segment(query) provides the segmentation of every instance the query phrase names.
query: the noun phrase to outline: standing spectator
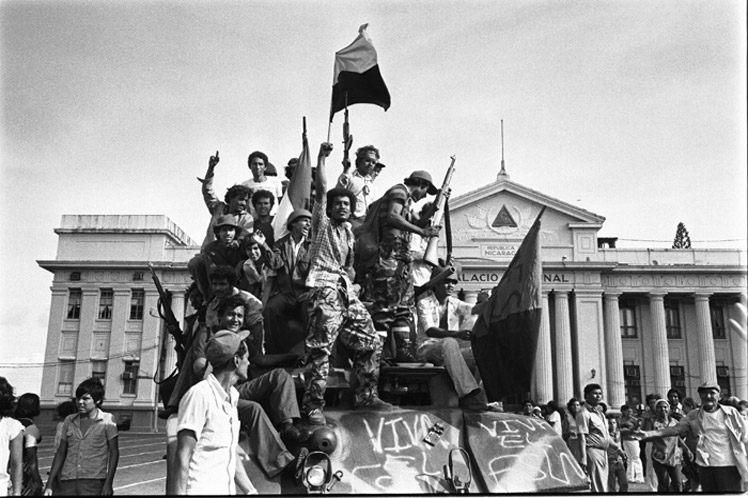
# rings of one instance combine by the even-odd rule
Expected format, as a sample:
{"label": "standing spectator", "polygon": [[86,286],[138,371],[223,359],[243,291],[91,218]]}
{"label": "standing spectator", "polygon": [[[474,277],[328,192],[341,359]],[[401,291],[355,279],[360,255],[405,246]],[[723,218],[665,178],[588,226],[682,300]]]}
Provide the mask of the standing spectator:
{"label": "standing spectator", "polygon": [[242,493],[256,492],[248,479],[243,465],[237,456],[240,425],[237,410],[239,394],[234,387],[235,382],[246,380],[249,363],[249,354],[244,340],[248,335],[247,331],[233,332],[221,329],[206,344],[206,356],[213,370],[206,378],[190,388],[180,402],[178,413],[177,469],[175,479],[175,494],[208,494],[231,495],[236,494],[237,483]]}
{"label": "standing spectator", "polygon": [[565,412],[560,408],[555,400],[549,400],[546,405],[546,410],[547,414],[545,419],[558,435],[562,437],[562,417],[565,416]]}
{"label": "standing spectator", "polygon": [[54,443],[55,453],[58,449],[63,436],[64,421],[69,415],[73,415],[78,411],[77,406],[74,400],[68,400],[61,403],[57,406],[57,413],[60,420],[57,425],[56,428]]}
{"label": "standing spectator", "polygon": [[59,476],[59,489],[58,494],[66,496],[93,495],[112,495],[114,478],[119,458],[117,427],[112,415],[101,410],[105,392],[100,380],[95,378],[85,379],[77,388],[75,394],[78,405],[78,413],[67,417],[63,426],[63,437],[54,458],[44,493],[47,497],[52,495],[52,485]]}
{"label": "standing spectator", "polygon": [[699,478],[703,493],[728,492],[742,492],[743,481],[748,480],[748,458],[746,454],[746,444],[748,440],[748,425],[736,409],[719,403],[720,387],[716,382],[706,382],[697,389],[701,400],[701,409],[692,410],[676,425],[650,431],[641,431],[636,435],[644,441],[673,436],[682,436],[692,431],[698,438],[696,449],[696,461],[699,466]]}
{"label": "standing spectator", "polygon": [[[695,457],[693,459],[684,461],[682,468],[683,475],[687,478],[688,482],[684,488],[684,491],[696,492],[701,490],[698,474],[698,466]],[[692,455],[696,456],[696,448],[698,441],[698,437],[694,433],[689,431],[684,437],[684,441]],[[682,402],[684,416],[693,410],[699,407],[695,400],[690,397],[685,397]]]}
{"label": "standing spectator", "polygon": [[644,478],[642,462],[640,456],[640,447],[634,436],[634,432],[640,429],[640,420],[634,416],[633,408],[624,404],[621,408],[621,417],[619,423],[621,440],[621,444],[627,456],[627,480],[631,483],[644,483]]}
{"label": "standing spectator", "polygon": [[[54,438],[54,450],[56,454],[63,436],[64,420],[69,416],[74,414],[78,411],[76,403],[73,397],[73,399],[62,402],[56,408],[59,421],[56,427],[56,430]],[[59,476],[56,482],[51,482],[51,489],[53,490],[53,494],[59,494]]]}
{"label": "standing spectator", "polygon": [[587,473],[590,479],[592,493],[607,493],[608,477],[608,446],[613,446],[619,455],[624,456],[623,450],[612,440],[608,431],[608,425],[600,405],[603,396],[602,387],[598,384],[588,384],[584,389],[585,402],[576,417],[577,426],[581,437],[581,466]]}
{"label": "standing spectator", "polygon": [[[644,467],[645,483],[651,492],[656,492],[657,488],[657,479],[654,470],[652,456],[652,444],[644,442],[644,455],[642,459]],[[646,407],[641,416],[642,421],[641,426],[642,430],[652,430],[655,416],[655,402],[663,397],[658,393],[651,393],[646,396]]]}
{"label": "standing spectator", "polygon": [[25,393],[19,398],[15,413],[15,418],[25,426],[23,464],[23,496],[41,496],[43,491],[43,484],[38,469],[37,446],[42,440],[40,432],[33,419],[41,413],[40,408],[40,400],[38,395],[31,393]]}
{"label": "standing spectator", "polygon": [[[674,492],[678,493],[682,491],[683,476],[681,472],[681,464],[682,460],[679,446],[685,450],[687,459],[691,459],[690,451],[679,437],[656,438],[652,444],[652,456],[653,466],[658,482],[657,489],[658,493]],[[661,399],[655,403],[655,416],[653,427],[655,431],[676,425],[677,421],[670,416],[671,407],[668,401]]]}
{"label": "standing spectator", "polygon": [[683,408],[681,402],[682,396],[679,390],[675,388],[671,388],[667,394],[667,399],[671,408],[670,417],[678,421],[684,416]]}
{"label": "standing spectator", "polygon": [[[625,451],[622,455],[614,445],[609,445],[607,451],[609,471],[608,476],[608,492],[628,493],[628,482],[626,472],[626,465],[627,457]],[[608,417],[608,429],[612,440],[620,446],[620,434],[617,422],[613,416]]]}
{"label": "standing spectator", "polygon": [[567,404],[567,410],[566,418],[562,420],[562,435],[576,461],[581,464],[581,443],[576,422],[576,415],[578,414],[581,407],[579,400],[575,398],[571,398]]}
{"label": "standing spectator", "polygon": [[13,387],[7,381],[6,377],[0,377],[0,496],[12,495],[20,496],[22,492],[23,480],[23,441],[24,427],[20,422],[12,418],[14,401]]}

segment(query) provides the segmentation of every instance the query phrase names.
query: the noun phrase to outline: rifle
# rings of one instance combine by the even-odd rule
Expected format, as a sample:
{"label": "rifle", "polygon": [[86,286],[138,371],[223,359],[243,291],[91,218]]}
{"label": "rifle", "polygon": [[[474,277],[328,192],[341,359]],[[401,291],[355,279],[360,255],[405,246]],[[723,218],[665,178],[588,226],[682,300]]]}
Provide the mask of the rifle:
{"label": "rifle", "polygon": [[[432,219],[433,224],[437,225],[441,224],[445,209],[444,211],[446,200],[445,193],[449,188],[454,171],[455,158],[454,154],[451,158],[451,163],[447,171],[440,191],[435,201],[436,210]],[[438,266],[437,246],[439,239],[438,235],[431,238],[428,243],[424,256],[425,261],[435,266]]]}
{"label": "rifle", "polygon": [[151,272],[153,280],[159,295],[157,310],[159,315],[165,323],[168,333],[171,334],[175,341],[175,350],[177,354],[177,367],[181,366],[184,360],[185,352],[185,340],[183,332],[180,327],[179,323],[171,308],[171,292],[163,288],[159,278],[156,274],[152,263],[147,263]]}

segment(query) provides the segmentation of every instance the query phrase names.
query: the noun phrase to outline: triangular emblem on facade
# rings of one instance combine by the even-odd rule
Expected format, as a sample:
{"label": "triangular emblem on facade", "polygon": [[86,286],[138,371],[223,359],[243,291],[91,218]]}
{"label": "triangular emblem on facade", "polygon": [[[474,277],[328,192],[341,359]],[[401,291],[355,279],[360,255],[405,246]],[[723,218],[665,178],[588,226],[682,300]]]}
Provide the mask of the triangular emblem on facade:
{"label": "triangular emblem on facade", "polygon": [[516,222],[505,205],[503,205],[491,226],[494,227],[511,227],[515,228],[518,226]]}

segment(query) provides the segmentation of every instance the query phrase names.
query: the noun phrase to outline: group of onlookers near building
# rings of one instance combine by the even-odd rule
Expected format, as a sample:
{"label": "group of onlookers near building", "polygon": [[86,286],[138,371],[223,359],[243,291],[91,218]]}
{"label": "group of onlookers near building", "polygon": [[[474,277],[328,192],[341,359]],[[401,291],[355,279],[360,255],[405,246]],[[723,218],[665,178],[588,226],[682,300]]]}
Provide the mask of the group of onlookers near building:
{"label": "group of onlookers near building", "polygon": [[721,396],[721,387],[715,383],[707,382],[698,387],[699,402],[690,397],[683,398],[679,389],[670,389],[665,397],[655,393],[647,395],[645,404],[621,406],[619,411],[610,410],[602,401],[602,390],[598,384],[587,385],[582,399],[572,398],[563,409],[553,399],[543,406],[537,406],[530,400],[524,401],[521,414],[545,420],[563,438],[572,454],[589,475],[593,492],[628,492],[630,483],[644,484],[648,491],[661,493],[674,492],[735,492],[748,490],[748,401],[731,396]]}

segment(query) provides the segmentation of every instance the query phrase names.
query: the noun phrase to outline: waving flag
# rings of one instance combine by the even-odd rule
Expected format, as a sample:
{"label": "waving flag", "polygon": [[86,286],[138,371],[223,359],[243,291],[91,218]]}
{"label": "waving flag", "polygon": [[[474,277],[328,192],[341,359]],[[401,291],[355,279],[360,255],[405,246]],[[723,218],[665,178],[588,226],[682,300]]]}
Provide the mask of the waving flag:
{"label": "waving flag", "polygon": [[368,103],[380,106],[387,110],[390,106],[390,95],[381,75],[377,60],[377,54],[366,31],[368,24],[364,24],[359,29],[359,35],[351,44],[336,53],[330,116],[331,123],[335,113],[345,108],[347,98],[347,105],[362,103]]}
{"label": "waving flag", "polygon": [[285,225],[289,215],[297,208],[310,209],[312,174],[312,170],[308,142],[306,132],[306,126],[304,123],[304,130],[302,134],[302,150],[296,167],[288,185],[286,193],[279,204],[273,223],[274,236],[276,241],[288,233],[289,233]]}
{"label": "waving flag", "polygon": [[535,356],[540,327],[542,303],[542,263],[539,234],[541,218],[545,210],[544,206],[513,258],[501,280],[484,306],[473,328],[474,339],[472,348],[489,401],[499,401],[502,397],[515,394],[524,395],[530,391],[532,374],[535,367]]}

